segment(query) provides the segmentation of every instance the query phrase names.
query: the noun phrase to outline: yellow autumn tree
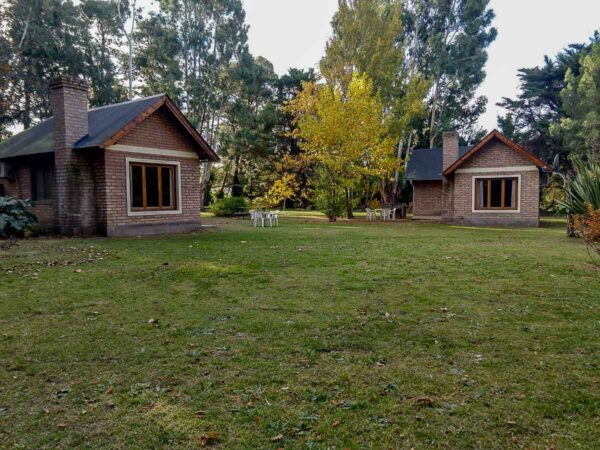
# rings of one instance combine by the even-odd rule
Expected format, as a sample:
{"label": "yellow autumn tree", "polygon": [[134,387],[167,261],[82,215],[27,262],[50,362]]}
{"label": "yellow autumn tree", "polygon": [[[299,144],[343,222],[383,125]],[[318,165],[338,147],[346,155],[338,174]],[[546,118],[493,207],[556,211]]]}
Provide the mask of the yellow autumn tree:
{"label": "yellow autumn tree", "polygon": [[295,176],[292,174],[284,174],[282,177],[275,181],[269,190],[266,196],[269,204],[272,206],[277,206],[283,203],[283,207],[285,211],[285,201],[289,199],[293,198],[298,188]]}
{"label": "yellow autumn tree", "polygon": [[383,105],[378,96],[374,94],[373,83],[364,75],[354,74],[347,90],[343,93],[338,87],[326,84],[306,83],[297,97],[288,104],[287,109],[293,114],[295,127],[293,136],[299,139],[300,145],[305,152],[305,161],[315,165],[314,195],[317,206],[328,215],[330,221],[335,221],[341,214],[345,205],[349,216],[351,216],[352,190],[360,181],[363,176],[389,177],[397,167],[398,162],[394,155],[394,142],[388,135],[388,127]]}

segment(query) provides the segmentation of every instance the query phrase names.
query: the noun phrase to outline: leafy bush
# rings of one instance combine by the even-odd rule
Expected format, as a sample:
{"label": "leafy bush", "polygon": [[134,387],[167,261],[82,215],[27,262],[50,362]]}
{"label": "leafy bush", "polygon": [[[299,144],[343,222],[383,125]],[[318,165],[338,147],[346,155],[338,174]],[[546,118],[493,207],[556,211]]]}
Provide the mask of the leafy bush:
{"label": "leafy bush", "polygon": [[252,200],[252,207],[256,209],[267,209],[271,207],[272,205],[268,198],[265,196],[261,196],[263,197],[258,197]]}
{"label": "leafy bush", "polygon": [[214,202],[211,208],[212,213],[216,216],[231,216],[235,213],[248,207],[248,204],[245,198],[241,197],[229,197],[221,199]]}
{"label": "leafy bush", "polygon": [[27,207],[31,206],[31,202],[27,200],[20,200],[9,197],[0,197],[0,238],[7,238],[15,236],[21,237],[37,222],[37,218],[31,212],[27,211]]}
{"label": "leafy bush", "polygon": [[544,211],[554,214],[564,212],[564,207],[560,206],[566,201],[566,193],[563,184],[557,178],[553,178],[549,184],[542,190],[541,209]]}
{"label": "leafy bush", "polygon": [[369,208],[376,209],[382,208],[381,207],[381,201],[377,199],[373,199],[368,202],[368,204]]}

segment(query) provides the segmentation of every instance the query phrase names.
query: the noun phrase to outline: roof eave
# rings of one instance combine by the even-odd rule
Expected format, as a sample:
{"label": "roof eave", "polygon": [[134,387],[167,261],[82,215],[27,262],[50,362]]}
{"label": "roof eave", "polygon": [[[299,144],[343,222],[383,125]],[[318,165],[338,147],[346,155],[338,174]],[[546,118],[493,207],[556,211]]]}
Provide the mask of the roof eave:
{"label": "roof eave", "polygon": [[220,159],[216,153],[206,141],[198,131],[190,122],[187,118],[172,101],[166,94],[165,97],[165,104],[194,139],[203,149],[206,153],[207,161],[218,162]]}
{"label": "roof eave", "polygon": [[414,177],[406,177],[406,180],[409,181],[443,181],[443,177],[439,176],[441,177],[434,178],[426,177],[428,178]]}

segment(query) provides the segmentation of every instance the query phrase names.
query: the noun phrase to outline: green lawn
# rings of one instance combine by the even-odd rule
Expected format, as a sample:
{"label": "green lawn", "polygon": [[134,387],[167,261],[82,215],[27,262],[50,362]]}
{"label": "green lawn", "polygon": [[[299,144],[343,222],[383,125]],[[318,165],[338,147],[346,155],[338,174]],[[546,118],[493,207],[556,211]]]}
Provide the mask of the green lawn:
{"label": "green lawn", "polygon": [[592,265],[582,242],[566,238],[561,222],[548,222],[540,229],[478,229],[414,223],[374,224],[339,222],[334,225],[309,214],[284,219],[279,229],[252,229],[247,222],[207,220],[219,228],[197,234],[151,238],[73,240],[38,239],[0,248],[0,448],[198,448],[202,445],[225,448],[475,448],[596,449],[600,438],[600,270]]}

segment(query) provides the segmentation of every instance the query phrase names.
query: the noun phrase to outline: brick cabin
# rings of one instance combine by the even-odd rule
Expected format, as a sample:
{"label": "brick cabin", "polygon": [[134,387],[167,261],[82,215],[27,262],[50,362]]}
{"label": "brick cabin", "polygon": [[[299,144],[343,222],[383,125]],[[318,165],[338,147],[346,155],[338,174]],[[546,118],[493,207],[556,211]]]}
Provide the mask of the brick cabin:
{"label": "brick cabin", "polygon": [[32,211],[38,218],[40,227],[53,230],[65,235],[85,235],[128,236],[192,231],[199,228],[201,203],[200,166],[203,162],[219,160],[217,155],[169,98],[164,94],[88,110],[88,85],[80,79],[62,76],[52,81],[50,86],[53,117],[0,143],[0,195],[34,200]]}
{"label": "brick cabin", "polygon": [[443,148],[417,149],[412,151],[407,167],[406,178],[413,184],[413,218],[440,220],[445,223],[481,226],[539,226],[539,214],[540,188],[543,176],[552,171],[544,162],[495,129],[476,145],[472,147],[459,147],[459,135],[455,132],[448,132],[443,134]]}

